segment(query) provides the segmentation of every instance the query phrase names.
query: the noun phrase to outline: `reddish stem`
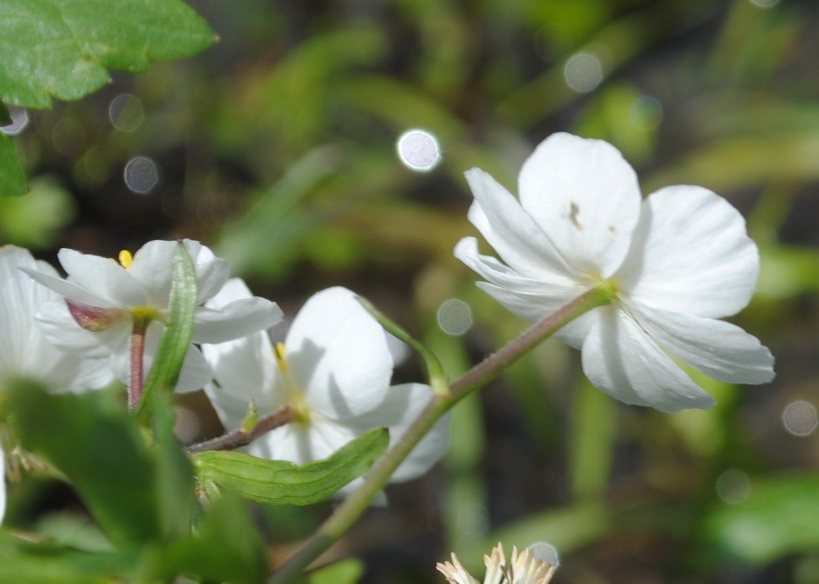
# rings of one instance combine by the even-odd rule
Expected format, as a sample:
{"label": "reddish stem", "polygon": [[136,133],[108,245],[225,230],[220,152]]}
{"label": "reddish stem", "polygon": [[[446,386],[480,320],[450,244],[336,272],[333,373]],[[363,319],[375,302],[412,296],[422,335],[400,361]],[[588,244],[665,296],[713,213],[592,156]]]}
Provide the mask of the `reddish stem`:
{"label": "reddish stem", "polygon": [[129,407],[132,411],[136,408],[140,401],[144,384],[144,375],[143,368],[145,335],[151,319],[142,317],[134,316],[132,333],[130,347],[130,381],[128,389]]}

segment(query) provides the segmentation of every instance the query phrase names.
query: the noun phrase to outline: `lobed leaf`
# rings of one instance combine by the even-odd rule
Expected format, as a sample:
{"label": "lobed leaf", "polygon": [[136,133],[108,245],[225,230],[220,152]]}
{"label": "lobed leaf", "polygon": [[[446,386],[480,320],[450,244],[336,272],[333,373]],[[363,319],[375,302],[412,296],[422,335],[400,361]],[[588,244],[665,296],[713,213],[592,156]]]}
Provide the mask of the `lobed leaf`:
{"label": "lobed leaf", "polygon": [[180,0],[3,0],[0,27],[0,100],[10,104],[41,109],[50,107],[52,97],[67,100],[76,100],[100,88],[109,82],[108,67],[133,73],[146,71],[151,59],[172,59],[196,54],[214,42],[215,36],[206,21]]}
{"label": "lobed leaf", "polygon": [[245,498],[257,502],[274,505],[286,504],[305,505],[316,503],[329,497],[354,479],[362,475],[386,449],[389,443],[388,431],[383,428],[376,428],[345,445],[328,458],[299,466],[291,462],[266,460],[236,451],[208,451],[193,455],[193,464],[198,480],[206,491],[213,492],[212,485],[230,488]]}

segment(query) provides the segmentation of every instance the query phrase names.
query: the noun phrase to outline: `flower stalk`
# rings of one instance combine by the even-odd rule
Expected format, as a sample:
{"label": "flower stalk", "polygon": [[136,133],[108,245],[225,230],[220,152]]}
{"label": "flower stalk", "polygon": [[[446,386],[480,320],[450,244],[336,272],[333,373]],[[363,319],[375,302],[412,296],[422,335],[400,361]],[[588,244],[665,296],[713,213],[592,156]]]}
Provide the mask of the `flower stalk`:
{"label": "flower stalk", "polygon": [[389,480],[393,472],[441,417],[462,399],[482,387],[542,341],[573,320],[593,309],[613,302],[615,297],[611,286],[604,284],[589,290],[531,327],[518,337],[471,369],[451,385],[448,392],[434,393],[426,406],[397,443],[375,464],[367,475],[361,487],[347,498],[307,541],[304,546],[277,570],[268,580],[268,584],[282,584],[293,581],[317,558],[342,536],[358,519]]}
{"label": "flower stalk", "polygon": [[141,399],[144,383],[143,361],[144,359],[145,337],[148,326],[152,320],[150,316],[134,314],[130,348],[130,378],[128,386],[128,399],[129,407],[132,411],[136,409]]}

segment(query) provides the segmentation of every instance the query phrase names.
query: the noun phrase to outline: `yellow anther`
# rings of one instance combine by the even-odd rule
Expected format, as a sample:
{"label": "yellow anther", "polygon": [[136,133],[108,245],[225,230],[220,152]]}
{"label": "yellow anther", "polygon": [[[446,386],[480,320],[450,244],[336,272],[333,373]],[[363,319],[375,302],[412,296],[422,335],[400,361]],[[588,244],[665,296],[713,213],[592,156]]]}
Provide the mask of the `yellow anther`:
{"label": "yellow anther", "polygon": [[275,345],[274,351],[276,359],[280,369],[283,373],[287,371],[286,363],[284,358],[285,352],[285,348],[284,343],[280,342]]}
{"label": "yellow anther", "polygon": [[118,256],[119,262],[126,270],[130,268],[133,262],[133,257],[131,253],[127,250],[120,251]]}

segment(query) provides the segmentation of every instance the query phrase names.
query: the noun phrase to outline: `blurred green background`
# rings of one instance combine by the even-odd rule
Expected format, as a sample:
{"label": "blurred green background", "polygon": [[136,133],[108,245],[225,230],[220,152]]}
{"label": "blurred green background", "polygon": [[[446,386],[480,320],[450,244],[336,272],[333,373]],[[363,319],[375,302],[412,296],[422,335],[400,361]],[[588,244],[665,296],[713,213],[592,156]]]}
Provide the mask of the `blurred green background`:
{"label": "blurred green background", "polygon": [[[499,539],[509,548],[546,540],[559,549],[562,560],[556,583],[819,583],[819,435],[814,432],[819,398],[819,101],[819,4],[812,0],[325,0],[319,1],[201,0],[189,3],[205,16],[222,40],[197,58],[153,65],[144,76],[115,75],[112,85],[77,103],[59,103],[49,112],[27,112],[27,124],[14,140],[32,178],[29,196],[0,200],[0,242],[25,245],[52,263],[60,246],[110,256],[156,238],[192,237],[210,244],[260,294],[277,301],[290,317],[311,293],[336,283],[360,292],[436,351],[454,378],[525,326],[473,286],[475,276],[451,257],[456,240],[475,231],[465,219],[471,198],[461,173],[478,165],[514,191],[518,168],[537,142],[558,130],[612,141],[638,170],[645,194],[668,184],[701,184],[725,196],[744,213],[763,257],[760,285],[752,305],[734,320],[769,346],[777,357],[777,380],[766,387],[734,387],[698,378],[720,403],[712,410],[666,415],[617,403],[590,387],[580,372],[578,353],[550,341],[455,412],[451,453],[435,471],[420,481],[388,488],[390,507],[373,509],[330,554],[363,558],[365,583],[443,582],[433,566],[454,551],[479,575],[482,557]],[[286,556],[333,506],[257,510],[275,560]],[[395,154],[398,136],[415,127],[435,135],[443,158],[432,171],[414,172]],[[215,435],[221,430],[202,396],[183,400],[188,440]],[[423,372],[412,356],[397,371],[395,381],[418,380]]]}

